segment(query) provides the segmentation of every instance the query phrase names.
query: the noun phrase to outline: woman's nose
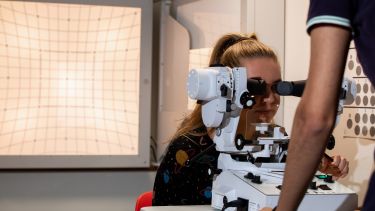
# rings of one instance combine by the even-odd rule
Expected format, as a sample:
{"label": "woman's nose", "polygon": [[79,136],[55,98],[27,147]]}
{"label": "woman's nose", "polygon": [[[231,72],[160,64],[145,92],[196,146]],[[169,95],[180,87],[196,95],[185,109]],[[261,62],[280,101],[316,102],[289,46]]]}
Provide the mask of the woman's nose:
{"label": "woman's nose", "polygon": [[264,102],[267,103],[271,103],[269,104],[275,103],[276,99],[276,95],[270,88],[266,90],[268,91],[267,92],[265,97],[264,98]]}

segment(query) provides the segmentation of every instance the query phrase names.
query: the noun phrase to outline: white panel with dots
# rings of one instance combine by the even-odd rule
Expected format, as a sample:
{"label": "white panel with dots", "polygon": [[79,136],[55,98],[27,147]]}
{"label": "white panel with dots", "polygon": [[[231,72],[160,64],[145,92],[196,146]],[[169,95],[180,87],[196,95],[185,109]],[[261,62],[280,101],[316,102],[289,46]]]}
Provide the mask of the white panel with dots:
{"label": "white panel with dots", "polygon": [[375,115],[374,111],[375,105],[375,90],[371,83],[368,79],[364,73],[362,68],[359,62],[356,51],[353,47],[349,51],[346,68],[346,77],[352,78],[356,82],[357,86],[357,94],[353,103],[349,105],[344,106],[343,117],[343,121],[345,121],[344,137],[354,137],[370,139],[375,139]]}

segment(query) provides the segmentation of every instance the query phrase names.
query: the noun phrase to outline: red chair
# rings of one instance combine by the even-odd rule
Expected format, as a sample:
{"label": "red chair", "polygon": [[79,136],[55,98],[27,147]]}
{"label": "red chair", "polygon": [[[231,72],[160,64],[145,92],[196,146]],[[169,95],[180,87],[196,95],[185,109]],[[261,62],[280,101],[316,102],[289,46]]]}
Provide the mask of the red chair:
{"label": "red chair", "polygon": [[147,191],[149,192],[145,192],[138,196],[135,207],[135,211],[140,211],[142,207],[145,207],[152,206],[152,204],[153,192],[151,191]]}

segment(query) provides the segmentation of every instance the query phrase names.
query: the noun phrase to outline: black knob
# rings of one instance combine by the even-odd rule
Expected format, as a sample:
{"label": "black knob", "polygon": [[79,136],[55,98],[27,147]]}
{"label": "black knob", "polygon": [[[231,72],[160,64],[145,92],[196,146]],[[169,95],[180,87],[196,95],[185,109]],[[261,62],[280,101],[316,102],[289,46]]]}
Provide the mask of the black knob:
{"label": "black knob", "polygon": [[317,187],[316,182],[310,182],[309,187],[309,189],[317,190]]}
{"label": "black knob", "polygon": [[253,97],[248,93],[250,92],[244,92],[240,97],[240,102],[244,109],[251,108],[252,108],[255,103],[255,101],[254,97]]}
{"label": "black knob", "polygon": [[228,92],[228,87],[224,84],[223,83],[220,87],[221,95],[223,97],[227,96]]}
{"label": "black knob", "polygon": [[222,171],[222,169],[215,169],[214,172],[214,174],[220,174]]}
{"label": "black knob", "polygon": [[248,173],[244,176],[244,177],[251,180],[254,178],[254,174],[250,172]]}
{"label": "black knob", "polygon": [[254,178],[250,181],[257,184],[262,184],[262,180],[261,182],[260,177],[261,176],[258,175],[254,176]]}
{"label": "black knob", "polygon": [[327,148],[328,150],[332,150],[335,146],[335,139],[333,135],[331,134],[328,141],[326,149]]}
{"label": "black knob", "polygon": [[242,150],[245,144],[243,135],[239,134],[238,134],[235,139],[235,146],[237,150]]}
{"label": "black knob", "polygon": [[334,183],[334,182],[331,175],[327,175],[327,176],[324,180],[325,182],[330,183]]}
{"label": "black knob", "polygon": [[211,175],[220,174],[222,171],[222,169],[214,168],[209,168],[208,171],[208,175],[213,176]]}

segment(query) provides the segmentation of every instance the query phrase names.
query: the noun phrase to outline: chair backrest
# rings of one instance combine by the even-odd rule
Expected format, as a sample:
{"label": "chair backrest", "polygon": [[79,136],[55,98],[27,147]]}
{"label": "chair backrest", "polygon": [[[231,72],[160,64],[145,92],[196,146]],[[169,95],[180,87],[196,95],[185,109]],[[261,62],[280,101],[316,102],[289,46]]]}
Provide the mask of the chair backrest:
{"label": "chair backrest", "polygon": [[145,192],[139,195],[137,199],[135,207],[135,211],[141,211],[139,210],[143,207],[153,206],[152,205],[153,192],[151,191],[147,191],[149,192]]}

